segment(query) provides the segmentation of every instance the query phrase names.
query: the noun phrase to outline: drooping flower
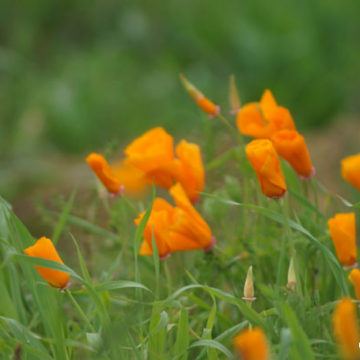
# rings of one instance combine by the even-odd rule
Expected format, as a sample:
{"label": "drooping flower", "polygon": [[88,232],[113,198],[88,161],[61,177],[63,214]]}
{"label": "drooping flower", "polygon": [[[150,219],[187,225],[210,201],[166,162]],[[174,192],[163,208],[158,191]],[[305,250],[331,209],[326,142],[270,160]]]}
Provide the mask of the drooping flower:
{"label": "drooping flower", "polygon": [[[153,253],[152,244],[152,234],[154,237],[160,258],[164,258],[172,252],[178,251],[199,249],[210,250],[214,244],[215,240],[208,225],[205,221],[192,205],[181,185],[178,183],[170,188],[170,193],[174,200],[176,206],[173,206],[166,201],[158,197],[154,201],[151,213],[143,234],[144,238],[139,254],[144,255],[150,255]],[[143,211],[135,221],[138,226],[145,213]]]}
{"label": "drooping flower", "polygon": [[[34,245],[27,248],[23,251],[28,255],[34,257],[38,257],[54,261],[59,263],[64,264],[62,260],[58,254],[51,240],[45,237],[41,237]],[[35,266],[35,267],[42,278],[46,280],[51,286],[58,288],[64,288],[67,286],[70,276],[68,273],[61,271],[47,268],[39,266]]]}
{"label": "drooping flower", "polygon": [[360,191],[360,154],[356,154],[345,158],[341,161],[341,174],[344,179],[350,183]]}
{"label": "drooping flower", "polygon": [[217,115],[220,111],[220,107],[216,105],[208,99],[191,83],[181,74],[180,75],[180,79],[183,85],[188,93],[191,97],[203,111],[212,117]]}
{"label": "drooping flower", "polygon": [[117,194],[123,191],[131,196],[137,196],[142,193],[147,184],[151,184],[154,182],[158,186],[168,189],[176,182],[180,182],[191,201],[196,202],[199,198],[199,193],[203,190],[205,177],[200,148],[198,145],[183,140],[179,142],[174,151],[174,145],[172,136],[167,133],[163,128],[158,127],[148,131],[132,142],[125,150],[125,160],[110,166],[102,155],[94,153],[90,154],[86,160],[97,176],[111,194]]}
{"label": "drooping flower", "polygon": [[358,324],[358,319],[356,310],[356,306],[350,298],[343,298],[337,305],[333,314],[333,331],[338,343],[339,349],[344,359],[349,360],[360,360],[360,351],[359,347],[360,335]]}
{"label": "drooping flower", "polygon": [[273,135],[271,139],[278,154],[288,162],[296,172],[300,176],[305,179],[308,179],[314,176],[315,170],[312,164],[308,149],[305,142],[304,137],[295,130],[282,130],[277,132]]}
{"label": "drooping flower", "polygon": [[351,271],[348,278],[349,280],[353,285],[355,292],[355,296],[357,300],[360,300],[360,270],[357,268],[356,268]]}
{"label": "drooping flower", "polygon": [[284,177],[281,168],[279,158],[271,141],[267,139],[257,139],[259,140],[254,140],[247,144],[245,151],[256,173],[263,194],[270,198],[279,198],[285,195],[287,189]]}
{"label": "drooping flower", "polygon": [[337,214],[332,218],[328,219],[328,225],[331,237],[333,241],[338,259],[340,263],[344,266],[353,266],[357,261],[356,233],[355,222],[355,213],[351,212],[352,213],[341,213]]}
{"label": "drooping flower", "polygon": [[86,161],[95,173],[99,179],[109,192],[115,194],[119,192],[121,187],[121,182],[115,174],[106,160],[102,155],[95,153],[91,153],[86,159]]}
{"label": "drooping flower", "polygon": [[234,338],[233,343],[239,357],[243,360],[269,360],[270,354],[267,343],[266,336],[261,328],[254,328],[251,330],[249,329],[242,332]]}
{"label": "drooping flower", "polygon": [[284,129],[295,130],[295,124],[289,110],[282,106],[278,106],[270,90],[265,90],[259,103],[253,102],[243,106],[238,113],[237,118],[237,125],[240,132],[245,135],[257,138],[271,138],[276,132]]}
{"label": "drooping flower", "polygon": [[140,170],[123,162],[116,163],[111,167],[103,156],[99,154],[93,153],[86,158],[87,162],[102,183],[111,194],[118,194],[124,191],[127,195],[136,196],[142,194],[147,185],[144,173]]}

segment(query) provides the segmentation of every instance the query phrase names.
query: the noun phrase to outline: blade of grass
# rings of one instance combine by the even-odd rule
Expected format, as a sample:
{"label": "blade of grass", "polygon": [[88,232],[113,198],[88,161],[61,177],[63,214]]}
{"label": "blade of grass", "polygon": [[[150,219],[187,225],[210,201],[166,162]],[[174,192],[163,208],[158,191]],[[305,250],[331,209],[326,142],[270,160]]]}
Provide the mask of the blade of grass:
{"label": "blade of grass", "polygon": [[[80,218],[73,215],[68,215],[67,218],[67,223],[77,226],[81,228],[90,233],[91,233],[102,236],[109,239],[115,241],[113,242],[119,243],[120,239],[117,235],[107,230],[93,224],[85,220]],[[58,218],[62,217],[60,216],[62,215],[58,213],[50,210],[45,209],[44,212],[49,215]]]}
{"label": "blade of grass", "polygon": [[71,194],[59,218],[59,220],[55,228],[51,238],[54,244],[55,246],[66,224],[72,208],[74,200],[76,194],[76,190],[74,190]]}
{"label": "blade of grass", "polygon": [[151,290],[142,284],[131,281],[123,280],[119,280],[117,281],[113,281],[107,282],[97,285],[95,285],[95,290],[100,292],[105,291],[112,290],[116,290],[126,288],[138,288],[151,292]]}
{"label": "blade of grass", "polygon": [[217,350],[224,354],[228,359],[233,359],[233,357],[230,351],[223,345],[217,341],[215,340],[198,340],[190,345],[190,348],[199,347],[203,347],[212,348]]}
{"label": "blade of grass", "polygon": [[185,308],[181,308],[180,313],[177,332],[176,340],[174,350],[173,356],[180,360],[187,360],[187,349],[189,345],[189,323],[187,310]]}

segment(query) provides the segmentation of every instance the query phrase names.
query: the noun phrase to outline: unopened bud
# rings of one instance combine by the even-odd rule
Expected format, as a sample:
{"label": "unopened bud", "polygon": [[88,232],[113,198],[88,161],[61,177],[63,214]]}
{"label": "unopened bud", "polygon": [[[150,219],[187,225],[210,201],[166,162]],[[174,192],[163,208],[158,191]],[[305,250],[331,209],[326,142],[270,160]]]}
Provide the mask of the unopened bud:
{"label": "unopened bud", "polygon": [[241,107],[241,103],[240,99],[236,85],[235,80],[235,76],[233,75],[230,76],[229,89],[229,99],[231,110],[231,114],[235,114],[239,111]]}
{"label": "unopened bud", "polygon": [[180,79],[185,89],[191,97],[197,104],[201,109],[211,117],[213,117],[217,115],[220,111],[220,107],[216,105],[204,96],[202,92],[201,92],[191,83],[187,80],[183,74],[180,74]]}
{"label": "unopened bud", "polygon": [[288,279],[287,288],[289,289],[293,288],[296,284],[296,278],[295,267],[294,260],[293,256],[290,260],[289,268],[288,270],[288,274],[287,281]]}
{"label": "unopened bud", "polygon": [[250,266],[247,272],[247,275],[244,287],[244,295],[242,299],[248,301],[253,301],[257,298],[254,297],[254,292],[253,275],[252,266]]}

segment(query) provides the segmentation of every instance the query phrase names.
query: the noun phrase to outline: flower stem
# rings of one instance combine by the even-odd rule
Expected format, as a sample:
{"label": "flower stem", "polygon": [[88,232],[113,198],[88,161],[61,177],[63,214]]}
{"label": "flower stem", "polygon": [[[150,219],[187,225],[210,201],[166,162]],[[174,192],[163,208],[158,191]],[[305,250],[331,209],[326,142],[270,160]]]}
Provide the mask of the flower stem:
{"label": "flower stem", "polygon": [[294,256],[294,250],[295,252],[293,240],[289,238],[291,238],[291,232],[289,224],[289,209],[288,196],[285,196],[279,204],[281,208],[283,214],[284,224],[284,230],[281,243],[279,263],[276,282],[279,287],[283,281],[284,275],[284,267],[286,242],[290,243],[290,256]]}
{"label": "flower stem", "polygon": [[218,118],[229,131],[234,135],[238,142],[241,148],[243,148],[244,144],[243,138],[242,136],[230,122],[219,112],[217,115]]}
{"label": "flower stem", "polygon": [[96,332],[94,328],[90,322],[89,322],[88,318],[81,308],[80,306],[73,296],[69,289],[66,289],[65,291],[69,297],[71,301],[76,308],[79,313],[89,328],[92,332]]}

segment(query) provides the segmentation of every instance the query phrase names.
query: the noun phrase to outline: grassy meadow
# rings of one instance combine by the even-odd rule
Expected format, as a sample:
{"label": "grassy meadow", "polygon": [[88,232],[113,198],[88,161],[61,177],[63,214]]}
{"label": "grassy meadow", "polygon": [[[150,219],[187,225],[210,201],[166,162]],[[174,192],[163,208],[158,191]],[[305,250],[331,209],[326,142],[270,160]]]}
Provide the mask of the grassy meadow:
{"label": "grassy meadow", "polygon": [[[153,232],[153,256],[139,256],[143,233],[156,196],[170,199],[165,190],[153,186],[139,200],[123,195],[110,197],[101,183],[92,179],[94,189],[85,196],[77,189],[51,209],[41,204],[39,211],[52,230],[48,235],[59,249],[66,265],[42,258],[27,256],[23,250],[34,243],[34,238],[13,212],[7,201],[1,198],[1,323],[1,358],[31,359],[235,359],[232,341],[239,332],[250,327],[260,327],[265,331],[272,359],[339,359],[330,321],[336,302],[342,297],[354,294],[346,273],[337,259],[326,221],[336,213],[354,211],[359,206],[328,192],[315,178],[302,181],[286,162],[281,162],[289,192],[281,199],[269,199],[261,193],[255,174],[246,156],[237,132],[231,132],[229,141],[233,146],[206,164],[206,178],[209,183],[201,194],[201,202],[195,206],[208,223],[217,240],[215,247],[209,253],[199,250],[176,252],[160,262]],[[48,285],[34,269],[34,264],[70,273],[70,285],[63,291]],[[244,285],[249,266],[253,267],[254,301],[244,300]],[[137,228],[133,221],[142,210],[146,212]],[[292,271],[288,271],[292,258]]]}

